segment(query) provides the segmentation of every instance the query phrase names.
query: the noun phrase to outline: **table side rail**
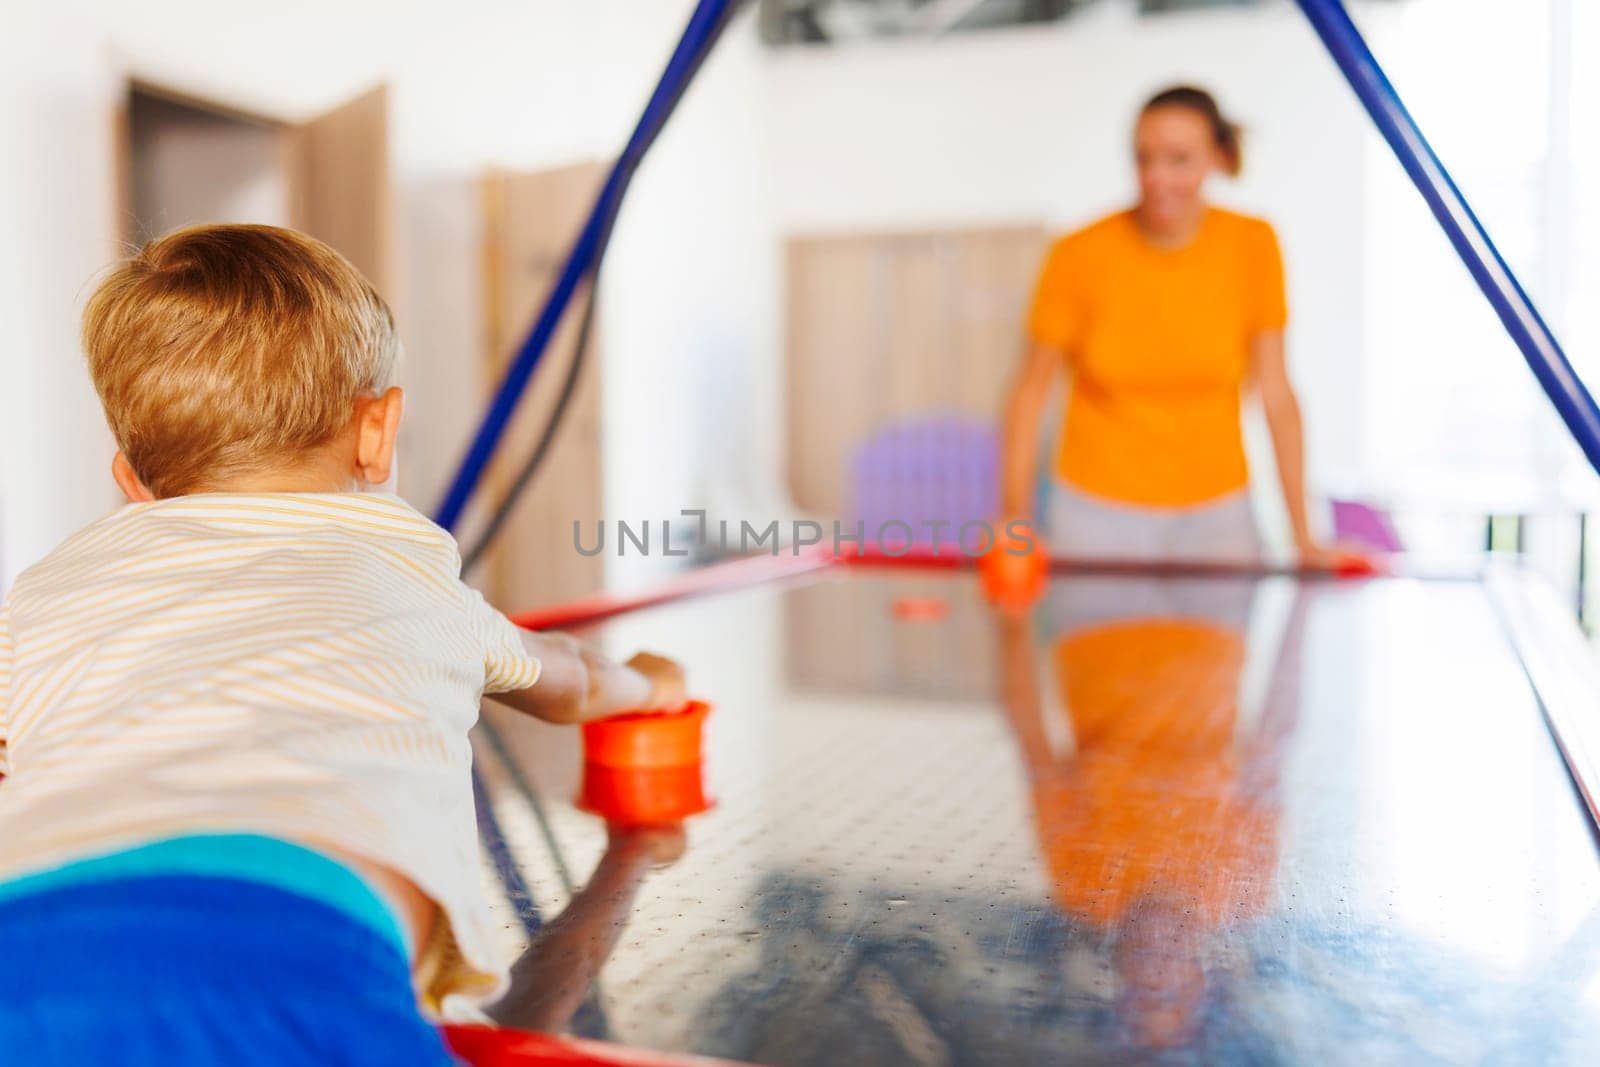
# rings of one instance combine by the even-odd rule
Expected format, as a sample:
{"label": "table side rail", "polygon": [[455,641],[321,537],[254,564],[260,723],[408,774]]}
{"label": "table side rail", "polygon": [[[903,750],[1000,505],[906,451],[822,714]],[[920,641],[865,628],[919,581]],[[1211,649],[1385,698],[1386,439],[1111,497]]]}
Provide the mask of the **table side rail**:
{"label": "table side rail", "polygon": [[1523,567],[1507,562],[1492,564],[1486,573],[1485,587],[1529,679],[1550,730],[1596,827],[1600,831],[1600,660],[1574,618],[1569,604],[1542,578]]}

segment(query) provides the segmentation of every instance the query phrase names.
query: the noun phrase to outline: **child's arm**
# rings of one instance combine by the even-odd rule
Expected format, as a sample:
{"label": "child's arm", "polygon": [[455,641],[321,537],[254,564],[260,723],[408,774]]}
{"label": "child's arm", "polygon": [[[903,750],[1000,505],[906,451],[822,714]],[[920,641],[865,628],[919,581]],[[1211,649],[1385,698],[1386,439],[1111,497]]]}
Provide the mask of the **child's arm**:
{"label": "child's arm", "polygon": [[574,893],[563,911],[543,926],[511,969],[509,991],[487,1011],[497,1025],[553,1033],[567,1026],[593,984],[594,979],[627,926],[643,881],[652,868],[670,864],[682,855],[686,842],[682,824],[646,827],[608,826],[608,844],[593,874],[583,888]]}
{"label": "child's arm", "polygon": [[554,632],[522,632],[521,637],[528,654],[540,662],[540,673],[533,687],[493,695],[493,699],[549,722],[563,724],[580,723],[635,708],[661,708],[675,706],[686,700],[682,668],[672,660],[641,652],[622,665],[613,662],[566,634]]}

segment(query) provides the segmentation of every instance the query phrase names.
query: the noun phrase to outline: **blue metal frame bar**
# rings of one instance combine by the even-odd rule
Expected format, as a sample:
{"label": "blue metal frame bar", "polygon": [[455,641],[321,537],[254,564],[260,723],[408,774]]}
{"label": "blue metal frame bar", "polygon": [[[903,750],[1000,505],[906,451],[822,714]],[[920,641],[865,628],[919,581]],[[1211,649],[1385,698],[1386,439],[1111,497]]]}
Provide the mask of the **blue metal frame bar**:
{"label": "blue metal frame bar", "polygon": [[[505,374],[435,518],[445,529],[453,529],[493,456],[508,423],[581,280],[594,275],[632,176],[741,0],[700,0],[637,124],[607,178],[543,308]],[[501,829],[477,766],[471,772],[480,837],[499,878],[529,937],[535,935],[541,922],[537,906]],[[500,744],[487,720],[481,726],[493,744]]]}
{"label": "blue metal frame bar", "polygon": [[1600,472],[1600,409],[1571,365],[1558,342],[1399,97],[1340,0],[1296,0],[1436,218],[1591,464]]}
{"label": "blue metal frame bar", "polygon": [[637,164],[663,126],[726,15],[741,0],[700,0],[623,152],[616,160],[541,312],[506,371],[435,517],[444,528],[453,530],[488,465],[525,390],[582,278],[591,268],[603,244],[609,218],[614,217]]}
{"label": "blue metal frame bar", "polygon": [[531,890],[523,876],[497,818],[487,788],[475,764],[471,776],[476,818],[480,839],[493,864],[496,874],[525,932],[531,938],[542,928],[542,918]]}

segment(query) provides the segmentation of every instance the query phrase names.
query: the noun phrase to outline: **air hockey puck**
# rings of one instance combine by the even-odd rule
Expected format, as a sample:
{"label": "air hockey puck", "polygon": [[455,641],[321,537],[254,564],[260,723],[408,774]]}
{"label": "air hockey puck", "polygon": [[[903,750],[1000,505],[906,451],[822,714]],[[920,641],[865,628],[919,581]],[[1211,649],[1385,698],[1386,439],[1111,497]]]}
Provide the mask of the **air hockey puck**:
{"label": "air hockey puck", "polygon": [[701,760],[703,725],[710,706],[701,701],[689,701],[679,709],[671,711],[644,711],[628,712],[583,724],[582,733],[586,762],[612,768],[670,767],[697,764]]}
{"label": "air hockey puck", "polygon": [[891,605],[891,611],[896,618],[909,621],[934,621],[946,618],[949,613],[948,601],[940,597],[903,596],[895,599]]}
{"label": "air hockey puck", "polygon": [[619,826],[634,827],[671,825],[708,810],[713,804],[706,794],[702,764],[678,766],[618,768],[589,763],[584,767],[577,807]]}

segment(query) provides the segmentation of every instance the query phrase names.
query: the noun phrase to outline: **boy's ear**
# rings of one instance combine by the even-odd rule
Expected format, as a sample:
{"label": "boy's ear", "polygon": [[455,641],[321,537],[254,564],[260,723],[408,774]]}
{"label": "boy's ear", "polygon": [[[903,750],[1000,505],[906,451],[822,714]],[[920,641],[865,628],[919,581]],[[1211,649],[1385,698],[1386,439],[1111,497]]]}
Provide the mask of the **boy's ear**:
{"label": "boy's ear", "polygon": [[142,503],[154,501],[154,495],[141,481],[123,452],[119,451],[114,456],[112,467],[113,478],[129,503]]}
{"label": "boy's ear", "polygon": [[383,486],[390,481],[395,471],[395,453],[398,430],[403,412],[403,391],[398,387],[392,387],[377,396],[358,399],[356,472],[362,481],[373,486]]}

